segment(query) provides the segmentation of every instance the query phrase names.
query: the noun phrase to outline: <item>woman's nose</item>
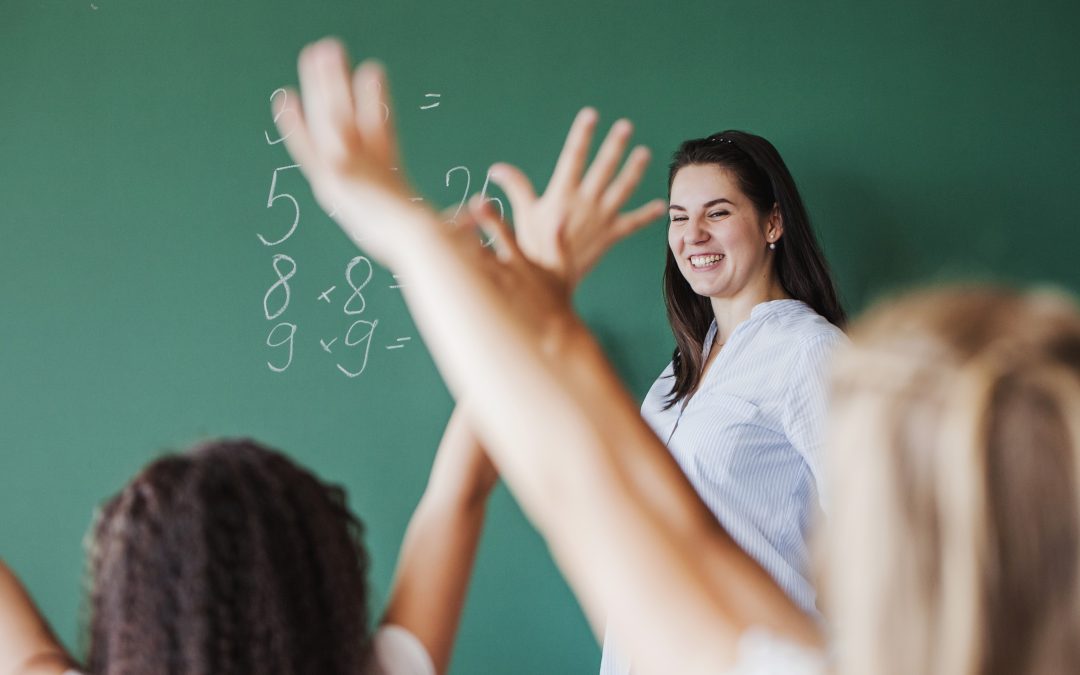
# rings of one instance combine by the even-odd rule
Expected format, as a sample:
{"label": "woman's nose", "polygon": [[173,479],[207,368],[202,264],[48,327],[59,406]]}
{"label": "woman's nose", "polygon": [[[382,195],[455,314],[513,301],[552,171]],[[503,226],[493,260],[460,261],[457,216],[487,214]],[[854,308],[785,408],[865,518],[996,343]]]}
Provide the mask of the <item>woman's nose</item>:
{"label": "woman's nose", "polygon": [[690,218],[683,233],[685,243],[690,244],[697,244],[708,240],[710,237],[708,230],[702,226],[702,222],[696,218]]}

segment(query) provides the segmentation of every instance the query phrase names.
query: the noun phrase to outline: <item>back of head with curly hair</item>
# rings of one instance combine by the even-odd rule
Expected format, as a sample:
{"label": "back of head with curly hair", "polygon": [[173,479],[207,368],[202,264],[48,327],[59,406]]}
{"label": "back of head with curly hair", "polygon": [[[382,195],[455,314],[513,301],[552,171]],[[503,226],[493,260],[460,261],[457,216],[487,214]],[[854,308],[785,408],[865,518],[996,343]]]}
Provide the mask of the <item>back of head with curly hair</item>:
{"label": "back of head with curly hair", "polygon": [[298,673],[358,674],[367,649],[368,625],[366,582],[368,558],[361,542],[362,525],[346,508],[343,490],[327,485],[280,454],[247,440],[216,442],[153,462],[104,506],[95,529],[90,573],[88,669],[96,675],[147,674],[206,675]]}

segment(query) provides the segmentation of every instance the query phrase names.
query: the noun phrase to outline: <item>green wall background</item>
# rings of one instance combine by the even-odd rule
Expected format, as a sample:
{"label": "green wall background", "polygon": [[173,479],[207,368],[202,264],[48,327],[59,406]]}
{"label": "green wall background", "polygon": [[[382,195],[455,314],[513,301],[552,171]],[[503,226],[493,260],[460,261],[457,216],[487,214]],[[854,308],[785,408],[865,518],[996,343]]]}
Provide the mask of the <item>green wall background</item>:
{"label": "green wall background", "polygon": [[[466,166],[477,192],[492,161],[515,161],[542,184],[577,107],[595,104],[607,123],[625,114],[658,157],[637,200],[665,194],[665,156],[683,139],[734,127],[761,133],[776,143],[800,185],[849,308],[856,312],[884,291],[957,276],[1047,282],[1080,291],[1075,193],[1080,171],[1079,4],[1063,2],[671,2],[437,2],[129,0],[4,0],[0,9],[0,272],[0,554],[21,574],[66,642],[77,644],[84,532],[95,506],[151,457],[210,436],[247,434],[287,450],[325,477],[347,485],[353,507],[368,524],[377,605],[385,598],[397,547],[452,404],[386,270],[374,269],[363,315],[345,316],[345,266],[357,252],[315,204],[296,170],[281,171],[276,187],[298,199],[300,224],[288,242],[270,249],[256,238],[281,236],[293,218],[284,199],[266,208],[273,170],[292,163],[274,139],[268,100],[277,87],[295,83],[295,58],[302,44],[328,33],[344,37],[356,57],[378,55],[392,74],[407,165],[422,194],[443,207],[462,199]],[[592,673],[600,653],[540,540],[503,491],[494,500],[455,661],[454,673]],[[577,303],[636,395],[642,395],[672,349],[659,291],[665,233],[659,223],[616,248],[585,284]],[[270,259],[285,252],[297,262],[285,319],[298,325],[292,364],[279,375],[266,366],[284,362],[284,348],[269,349],[262,299],[275,278]],[[347,379],[334,366],[359,367],[363,346],[344,347],[344,334],[354,319],[378,320],[363,374]],[[330,304],[317,298],[333,284]]]}

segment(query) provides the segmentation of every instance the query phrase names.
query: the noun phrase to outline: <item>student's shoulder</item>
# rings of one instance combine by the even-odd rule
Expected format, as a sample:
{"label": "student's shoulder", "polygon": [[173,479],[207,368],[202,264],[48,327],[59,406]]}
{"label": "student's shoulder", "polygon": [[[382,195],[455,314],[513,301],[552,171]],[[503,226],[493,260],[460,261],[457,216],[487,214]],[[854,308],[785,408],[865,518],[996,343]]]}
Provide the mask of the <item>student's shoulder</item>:
{"label": "student's shoulder", "polygon": [[781,673],[785,675],[824,675],[827,671],[827,660],[825,654],[815,650],[807,648],[775,635],[766,629],[751,628],[742,635],[737,648],[737,660],[735,665],[727,671],[726,675],[763,675]]}
{"label": "student's shoulder", "polygon": [[411,632],[404,627],[391,624],[384,624],[378,629],[373,637],[370,658],[364,675],[435,675],[436,671],[430,656],[421,641]]}

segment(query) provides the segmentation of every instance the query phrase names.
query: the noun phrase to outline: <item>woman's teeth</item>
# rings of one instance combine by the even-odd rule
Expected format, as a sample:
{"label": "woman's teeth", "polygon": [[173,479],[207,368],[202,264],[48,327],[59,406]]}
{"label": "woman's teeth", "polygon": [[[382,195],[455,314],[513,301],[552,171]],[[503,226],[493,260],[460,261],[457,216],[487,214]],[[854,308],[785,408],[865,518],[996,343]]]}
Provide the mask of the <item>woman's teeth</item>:
{"label": "woman's teeth", "polygon": [[692,267],[703,267],[714,264],[720,261],[725,256],[718,254],[710,254],[706,255],[698,255],[689,257]]}

